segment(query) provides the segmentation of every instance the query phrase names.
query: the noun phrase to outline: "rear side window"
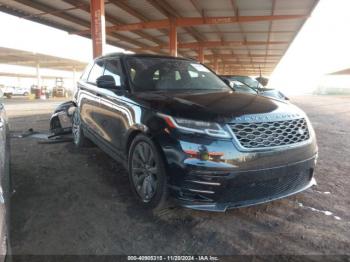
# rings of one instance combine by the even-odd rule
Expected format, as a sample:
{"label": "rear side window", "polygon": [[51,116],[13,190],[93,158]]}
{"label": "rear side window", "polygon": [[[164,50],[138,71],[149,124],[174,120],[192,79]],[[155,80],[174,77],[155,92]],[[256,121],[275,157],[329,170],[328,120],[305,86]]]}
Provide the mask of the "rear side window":
{"label": "rear side window", "polygon": [[117,86],[121,86],[121,68],[119,60],[114,60],[110,59],[105,61],[105,66],[104,75],[109,75],[113,77]]}
{"label": "rear side window", "polygon": [[90,83],[96,84],[96,82],[97,78],[103,75],[104,66],[102,61],[96,61],[91,70],[87,81]]}

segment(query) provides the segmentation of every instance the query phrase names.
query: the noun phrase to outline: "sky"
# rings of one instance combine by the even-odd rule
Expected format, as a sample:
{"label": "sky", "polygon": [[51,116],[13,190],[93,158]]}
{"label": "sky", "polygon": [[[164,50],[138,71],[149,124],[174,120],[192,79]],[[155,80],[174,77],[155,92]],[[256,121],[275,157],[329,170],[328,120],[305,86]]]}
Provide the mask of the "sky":
{"label": "sky", "polygon": [[[350,67],[350,35],[349,31],[350,19],[350,0],[320,0],[312,15],[305,24],[284,56],[271,76],[270,80],[269,87],[276,88],[286,93],[287,95],[292,94],[311,92],[322,80],[324,75],[330,72],[345,68]],[[57,29],[5,14],[0,12],[0,24],[5,26],[0,26],[0,35],[5,37],[0,37],[0,46],[14,48],[29,51],[64,57],[86,62],[92,60],[92,47],[91,40],[86,38],[74,35],[70,35],[66,32]],[[11,67],[0,65],[0,71],[13,70],[20,72],[35,73],[35,68]],[[67,77],[71,77],[71,72],[63,72],[52,70],[43,70],[42,74],[54,75],[59,74]],[[105,52],[121,51],[122,49],[107,45]],[[20,85],[27,85],[34,80],[29,79],[22,79]],[[9,79],[0,78],[4,81],[9,83]]]}

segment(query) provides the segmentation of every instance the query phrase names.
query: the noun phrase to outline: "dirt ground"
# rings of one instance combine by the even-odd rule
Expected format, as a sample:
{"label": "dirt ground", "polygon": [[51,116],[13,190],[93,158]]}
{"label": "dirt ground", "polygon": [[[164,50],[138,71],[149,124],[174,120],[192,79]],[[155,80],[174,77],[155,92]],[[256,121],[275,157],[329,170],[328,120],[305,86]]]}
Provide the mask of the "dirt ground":
{"label": "dirt ground", "polygon": [[[126,171],[118,164],[96,147],[82,150],[75,149],[72,143],[46,144],[39,144],[36,138],[12,138],[12,159],[11,170],[16,191],[12,199],[12,249],[14,254],[212,254],[221,255],[244,254],[292,254],[309,255],[324,254],[333,255],[350,254],[350,97],[328,96],[304,96],[291,99],[307,112],[316,130],[319,148],[319,158],[316,172],[317,186],[295,196],[254,207],[237,209],[224,213],[212,213],[195,211],[174,206],[159,213],[144,210],[137,205],[130,191]],[[48,101],[30,102],[17,98],[4,101],[10,120],[12,134],[18,134],[30,128],[47,133],[50,113],[60,101]]]}

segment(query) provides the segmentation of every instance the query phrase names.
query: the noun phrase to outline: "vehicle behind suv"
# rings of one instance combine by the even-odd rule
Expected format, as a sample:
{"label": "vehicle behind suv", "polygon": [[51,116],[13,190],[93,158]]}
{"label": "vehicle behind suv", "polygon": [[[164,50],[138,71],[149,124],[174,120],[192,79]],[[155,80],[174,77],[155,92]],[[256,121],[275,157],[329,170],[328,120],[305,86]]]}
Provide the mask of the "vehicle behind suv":
{"label": "vehicle behind suv", "polygon": [[[309,188],[315,183],[314,174],[317,152],[315,135],[307,116],[298,107],[283,101],[266,98],[258,95],[235,92],[221,79],[207,67],[195,61],[189,59],[149,55],[113,54],[98,58],[87,67],[80,80],[73,101],[65,103],[56,109],[51,119],[51,130],[57,134],[72,131],[76,146],[84,146],[92,141],[113,158],[122,163],[128,171],[131,188],[140,203],[151,208],[161,208],[166,202],[168,195],[176,199],[178,203],[186,207],[203,210],[224,211],[230,208],[253,205],[288,196]],[[69,117],[73,121],[70,128]]]}
{"label": "vehicle behind suv", "polygon": [[[229,81],[232,88],[239,92],[252,93],[256,93],[262,96],[275,98],[283,100],[290,100],[280,91],[275,89],[269,88],[264,87],[258,80],[248,76],[230,75],[222,75],[221,77],[222,79],[226,79]],[[264,79],[266,82],[266,79],[261,77],[260,78],[260,79]]]}
{"label": "vehicle behind suv", "polygon": [[6,96],[8,98],[12,98],[12,96],[28,96],[29,94],[29,90],[25,88],[17,87],[7,86],[3,88],[2,92],[3,96]]}
{"label": "vehicle behind suv", "polygon": [[2,92],[3,96],[4,96],[10,99],[10,97],[11,99],[14,93],[14,87],[10,86],[5,86],[7,87],[2,88]]}

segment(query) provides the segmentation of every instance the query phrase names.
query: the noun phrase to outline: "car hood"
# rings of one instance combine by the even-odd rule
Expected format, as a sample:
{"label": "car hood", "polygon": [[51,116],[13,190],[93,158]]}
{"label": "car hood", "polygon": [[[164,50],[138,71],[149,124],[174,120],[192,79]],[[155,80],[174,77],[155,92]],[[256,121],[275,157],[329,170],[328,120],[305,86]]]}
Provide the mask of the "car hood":
{"label": "car hood", "polygon": [[141,105],[149,108],[155,111],[177,117],[199,120],[222,122],[228,122],[235,118],[245,115],[251,115],[292,113],[300,112],[301,111],[289,103],[275,99],[263,97],[258,95],[247,94],[230,91],[219,92],[205,91],[177,92],[141,92],[133,94],[133,100]]}

